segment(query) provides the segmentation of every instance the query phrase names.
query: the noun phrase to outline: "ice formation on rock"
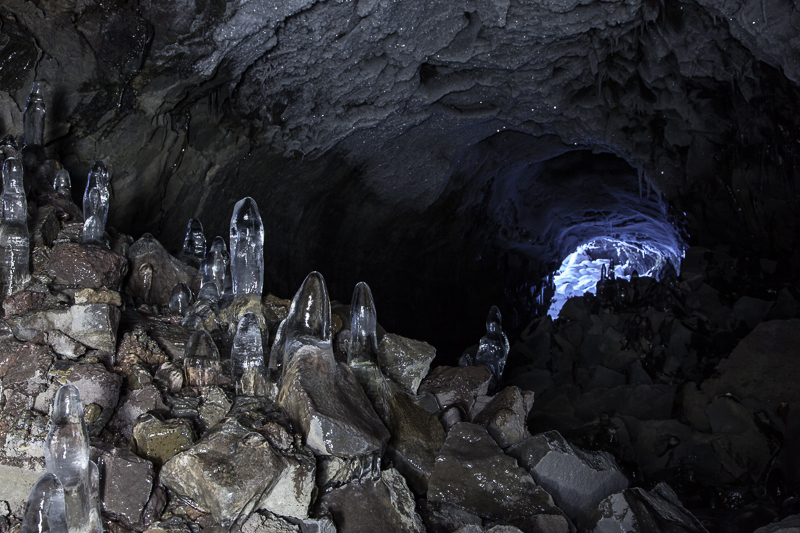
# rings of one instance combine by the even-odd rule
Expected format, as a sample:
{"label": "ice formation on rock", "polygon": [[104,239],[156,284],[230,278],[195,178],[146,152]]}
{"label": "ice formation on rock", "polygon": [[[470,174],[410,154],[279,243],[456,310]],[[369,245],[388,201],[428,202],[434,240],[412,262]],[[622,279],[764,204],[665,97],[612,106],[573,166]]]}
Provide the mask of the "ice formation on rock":
{"label": "ice formation on rock", "polygon": [[510,349],[510,345],[507,337],[502,329],[502,320],[500,312],[496,306],[492,306],[488,314],[486,324],[487,334],[481,338],[478,350],[475,359],[475,364],[478,365],[482,364],[488,366],[492,371],[497,379],[499,380],[502,375]]}
{"label": "ice formation on rock", "polygon": [[30,247],[27,223],[27,204],[23,181],[23,167],[22,160],[14,157],[8,157],[2,167],[3,186],[2,205],[2,223],[0,227],[0,284],[2,284],[2,294],[8,296],[20,290],[30,279],[29,255]]}
{"label": "ice formation on rock", "polygon": [[231,358],[232,378],[237,395],[252,396],[266,396],[268,391],[268,380],[260,326],[256,315],[252,313],[246,313],[239,321],[231,352]]}
{"label": "ice formation on rock", "polygon": [[193,333],[187,342],[185,348],[183,366],[186,383],[191,386],[204,387],[216,384],[220,373],[220,354],[209,332],[203,329],[199,329]]}
{"label": "ice formation on rock", "polygon": [[251,197],[246,197],[235,204],[230,223],[230,250],[231,272],[234,294],[261,294],[263,289],[264,265],[264,229],[256,202]]}
{"label": "ice formation on rock", "polygon": [[24,130],[24,142],[25,146],[44,145],[44,132],[45,126],[46,106],[44,100],[44,86],[42,81],[34,81],[24,114],[23,122]]}
{"label": "ice formation on rock", "polygon": [[46,473],[37,480],[30,494],[20,531],[20,533],[68,533],[67,520],[64,496],[64,491],[56,476],[51,473]]}
{"label": "ice formation on rock", "polygon": [[83,235],[83,244],[107,245],[105,234],[110,195],[110,185],[108,172],[103,161],[97,160],[90,171],[83,199],[84,226]]}
{"label": "ice formation on rock", "polygon": [[173,287],[170,295],[169,304],[169,309],[171,314],[180,315],[184,315],[188,310],[192,303],[193,295],[188,285],[184,282],[178,282]]}
{"label": "ice formation on rock", "polygon": [[55,476],[63,487],[68,529],[70,533],[91,533],[103,531],[98,512],[98,504],[92,493],[98,489],[92,487],[92,472],[93,467],[89,458],[89,440],[83,414],[83,408],[79,391],[74,385],[68,384],[61,387],[55,395],[50,427],[45,446],[45,460],[47,471]]}
{"label": "ice formation on rock", "polygon": [[56,174],[54,181],[53,188],[59,195],[67,198],[71,198],[71,179],[69,173],[66,169],[60,169]]}
{"label": "ice formation on rock", "polygon": [[206,241],[202,224],[197,218],[191,218],[188,223],[183,246],[183,254],[196,260],[200,261],[204,259],[206,255]]}
{"label": "ice formation on rock", "polygon": [[330,302],[325,281],[319,272],[314,271],[308,275],[294,297],[287,317],[279,326],[270,356],[270,363],[269,367],[271,372],[285,367],[294,355],[303,345],[312,345],[325,350],[332,350],[332,334]]}

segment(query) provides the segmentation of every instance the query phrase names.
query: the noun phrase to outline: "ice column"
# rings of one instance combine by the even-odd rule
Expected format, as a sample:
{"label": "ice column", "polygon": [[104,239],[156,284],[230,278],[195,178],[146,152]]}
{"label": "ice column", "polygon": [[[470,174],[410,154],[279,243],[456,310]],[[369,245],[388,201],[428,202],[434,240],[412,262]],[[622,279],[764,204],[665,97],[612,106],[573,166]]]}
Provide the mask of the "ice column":
{"label": "ice column", "polygon": [[64,495],[64,491],[56,476],[51,473],[46,473],[37,480],[31,492],[21,527],[20,533],[68,533]]}
{"label": "ice column", "polygon": [[66,169],[62,169],[57,172],[54,182],[53,186],[58,195],[68,198],[71,198],[71,181],[69,173]]}
{"label": "ice column", "polygon": [[191,218],[188,223],[183,248],[184,255],[194,258],[198,261],[202,261],[206,255],[206,242],[202,224],[197,218]]}
{"label": "ice column", "polygon": [[10,157],[4,161],[2,168],[3,185],[2,206],[2,223],[0,227],[0,282],[4,296],[8,296],[20,290],[30,279],[29,258],[29,234],[27,224],[27,203],[24,191],[23,176],[23,167],[21,159]]}
{"label": "ice column", "polygon": [[98,159],[89,174],[83,200],[84,226],[83,243],[90,244],[106,245],[105,233],[110,195],[110,184],[108,172],[103,162]]}
{"label": "ice column", "polygon": [[499,310],[496,306],[492,306],[488,315],[486,325],[487,332],[485,336],[481,338],[477,354],[475,358],[475,364],[482,364],[488,366],[493,372],[498,381],[503,373],[510,347],[509,341],[502,329],[502,323],[501,314]]}
{"label": "ice column", "polygon": [[261,294],[263,289],[264,265],[264,229],[256,202],[251,197],[246,197],[235,204],[230,223],[230,246],[231,272],[234,294],[238,295],[249,294]]}
{"label": "ice column", "polygon": [[78,389],[72,384],[62,386],[57,392],[54,401],[50,429],[45,446],[45,460],[47,471],[57,477],[63,487],[68,529],[70,533],[91,533],[103,531],[98,512],[97,502],[92,498],[92,466],[89,459],[89,442],[83,414],[83,407]]}
{"label": "ice column", "polygon": [[44,100],[44,87],[42,82],[36,80],[33,85],[27,104],[23,119],[24,135],[24,146],[39,145],[44,146],[44,135],[46,108]]}
{"label": "ice column", "polygon": [[192,302],[192,293],[188,285],[184,282],[178,282],[172,288],[169,301],[169,309],[171,314],[180,315],[184,315],[188,310]]}
{"label": "ice column", "polygon": [[268,380],[263,348],[263,343],[259,321],[254,313],[246,313],[238,323],[237,331],[234,337],[231,355],[232,378],[237,395],[250,396],[268,396]]}
{"label": "ice column", "polygon": [[192,333],[185,347],[183,366],[186,383],[191,386],[204,387],[216,384],[220,373],[220,354],[208,331],[201,329]]}
{"label": "ice column", "polygon": [[320,273],[315,271],[308,275],[294,297],[287,317],[279,326],[270,356],[269,370],[272,372],[286,366],[298,349],[305,345],[313,345],[325,350],[332,350],[332,334],[330,301],[324,279]]}

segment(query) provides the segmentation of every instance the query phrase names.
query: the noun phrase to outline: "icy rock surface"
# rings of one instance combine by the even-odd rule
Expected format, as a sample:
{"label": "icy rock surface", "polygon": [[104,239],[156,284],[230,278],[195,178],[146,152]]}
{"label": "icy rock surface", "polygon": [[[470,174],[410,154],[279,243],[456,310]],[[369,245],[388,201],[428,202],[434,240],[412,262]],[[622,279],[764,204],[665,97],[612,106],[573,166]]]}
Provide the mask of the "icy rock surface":
{"label": "icy rock surface", "polygon": [[246,313],[238,324],[231,351],[231,363],[232,379],[237,395],[256,396],[267,396],[270,389],[268,381],[267,366],[264,355],[263,342],[260,326],[257,317],[252,313]]}
{"label": "icy rock surface", "polygon": [[272,359],[280,357],[283,363],[278,401],[294,424],[300,429],[307,445],[318,455],[332,455],[340,457],[351,457],[382,452],[390,436],[387,430],[376,414],[351,369],[335,360],[331,343],[331,315],[330,304],[324,280],[319,273],[311,272],[304,281],[293,300],[289,314],[282,324],[273,347]]}
{"label": "icy rock surface", "polygon": [[44,99],[44,84],[40,81],[34,81],[24,114],[24,142],[25,146],[44,145],[46,106]]}
{"label": "icy rock surface", "polygon": [[34,486],[29,497],[25,514],[20,531],[22,533],[68,533],[67,520],[63,488],[55,475],[50,472],[40,477]]}
{"label": "icy rock surface", "polygon": [[120,289],[123,281],[128,272],[128,260],[123,256],[105,248],[84,246],[74,243],[56,243],[52,249],[46,267],[47,274],[53,278],[56,283],[74,287],[99,289],[104,287],[116,290]]}
{"label": "icy rock surface", "polygon": [[[522,391],[517,387],[506,387],[489,400],[475,416],[472,421],[485,427],[501,448],[505,449],[520,442],[530,436],[526,427],[527,416],[532,403],[532,393],[528,391]],[[478,404],[472,408],[475,412]]]}
{"label": "icy rock surface", "polygon": [[536,483],[549,492],[557,504],[566,514],[575,519],[586,509],[596,504],[605,497],[620,491],[628,487],[628,481],[615,462],[613,456],[606,452],[594,452],[584,451],[572,446],[558,432],[553,431],[533,436],[508,450],[509,455],[518,460],[519,464],[530,472]]}
{"label": "icy rock surface", "polygon": [[2,222],[0,226],[0,286],[3,296],[8,296],[22,289],[30,278],[30,254],[29,233],[27,223],[27,204],[23,180],[23,164],[21,158],[9,157],[3,162],[2,169],[3,186],[2,203]]}
{"label": "icy rock surface", "polygon": [[233,284],[233,290],[236,295],[247,294],[261,294],[263,289],[264,273],[264,243],[265,235],[264,228],[256,201],[247,196],[235,204],[230,223],[230,265]]}

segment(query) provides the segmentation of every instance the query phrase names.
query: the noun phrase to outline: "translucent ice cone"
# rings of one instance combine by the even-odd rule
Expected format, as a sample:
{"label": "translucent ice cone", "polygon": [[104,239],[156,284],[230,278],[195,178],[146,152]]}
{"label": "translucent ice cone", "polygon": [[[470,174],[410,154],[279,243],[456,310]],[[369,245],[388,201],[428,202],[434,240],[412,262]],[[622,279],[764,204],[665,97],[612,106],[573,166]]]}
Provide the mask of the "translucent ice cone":
{"label": "translucent ice cone", "polygon": [[475,364],[478,365],[482,364],[488,366],[492,371],[498,380],[502,375],[510,347],[509,341],[502,329],[502,320],[500,312],[496,306],[492,306],[488,315],[486,325],[487,332],[485,336],[481,338],[477,354],[475,358]]}
{"label": "translucent ice cone", "polygon": [[89,452],[89,441],[83,415],[83,408],[79,392],[75,386],[69,384],[61,387],[55,395],[50,428],[45,449],[45,460],[47,471],[57,477],[63,487],[68,529],[70,533],[91,533],[95,531],[92,527],[94,522],[93,517],[97,504],[92,498]]}
{"label": "translucent ice cone", "polygon": [[54,189],[59,195],[67,198],[71,198],[71,181],[69,173],[66,169],[62,169],[57,172],[53,185]]}
{"label": "translucent ice cone", "polygon": [[173,287],[170,294],[169,307],[171,314],[180,315],[184,315],[189,308],[192,302],[192,293],[188,285],[184,282],[178,282]]}
{"label": "translucent ice cone", "polygon": [[232,378],[237,395],[252,396],[266,396],[268,391],[268,384],[262,337],[258,319],[254,313],[246,313],[238,323],[237,331],[234,337],[231,355]]}
{"label": "translucent ice cone", "polygon": [[234,293],[238,295],[243,294],[261,294],[263,289],[264,265],[264,229],[256,202],[251,197],[246,197],[235,204],[230,223],[230,245],[231,271]]}
{"label": "translucent ice cone", "polygon": [[193,333],[186,345],[183,366],[186,383],[191,386],[204,387],[216,384],[220,374],[220,354],[208,331],[201,329]]}
{"label": "translucent ice cone", "polygon": [[294,297],[287,317],[279,326],[273,346],[270,358],[270,371],[274,371],[281,367],[285,368],[293,355],[299,348],[305,345],[314,345],[325,350],[332,350],[332,335],[330,302],[324,278],[319,272],[311,272],[306,278]]}
{"label": "translucent ice cone", "polygon": [[191,218],[188,223],[183,248],[184,255],[188,256],[200,261],[206,256],[206,241],[202,224],[197,218]]}
{"label": "translucent ice cone", "polygon": [[363,282],[359,282],[355,287],[351,303],[350,341],[348,347],[348,364],[367,395],[374,403],[381,393],[384,377],[380,370],[377,359],[378,347],[376,328],[377,324],[375,304],[369,286]]}
{"label": "translucent ice cone", "polygon": [[[104,229],[107,223],[107,216],[110,197],[110,178],[106,167],[102,160],[97,160],[88,175],[87,185],[84,193],[83,204],[84,220],[91,216],[96,216],[101,220]],[[90,194],[92,190],[97,190],[98,199],[90,198]]]}
{"label": "translucent ice cone", "polygon": [[30,494],[21,528],[19,533],[68,533],[64,494],[62,486],[53,473],[46,473],[37,480]]}
{"label": "translucent ice cone", "polygon": [[21,160],[9,156],[4,162],[2,168],[3,185],[2,206],[2,223],[0,227],[0,284],[2,284],[2,294],[8,296],[23,288],[30,278],[29,255],[30,250],[29,235],[27,224],[27,203],[23,186],[23,168]]}
{"label": "translucent ice cone", "polygon": [[[100,212],[101,200],[100,191],[97,188],[90,190],[85,204],[84,221],[82,240],[83,244],[106,245],[105,231]],[[85,207],[88,206],[88,211]]]}
{"label": "translucent ice cone", "polygon": [[209,253],[211,274],[221,293],[223,292],[226,272],[230,264],[230,258],[225,241],[221,236],[217,236],[213,241]]}
{"label": "translucent ice cone", "polygon": [[44,98],[44,86],[42,82],[36,80],[33,85],[27,104],[23,119],[24,133],[24,142],[25,146],[39,145],[44,146],[44,135],[46,108]]}

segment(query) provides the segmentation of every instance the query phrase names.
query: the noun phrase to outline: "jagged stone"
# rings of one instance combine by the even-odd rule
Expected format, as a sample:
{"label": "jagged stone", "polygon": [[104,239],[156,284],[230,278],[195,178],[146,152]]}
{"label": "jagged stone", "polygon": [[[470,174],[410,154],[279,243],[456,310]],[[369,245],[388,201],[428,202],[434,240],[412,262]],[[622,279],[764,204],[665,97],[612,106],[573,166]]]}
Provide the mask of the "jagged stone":
{"label": "jagged stone", "polygon": [[286,521],[281,518],[268,513],[253,513],[241,526],[241,533],[303,533],[301,528]]}
{"label": "jagged stone", "polygon": [[106,289],[102,290],[97,290],[90,288],[85,288],[75,292],[74,297],[75,304],[105,304],[120,307],[122,304],[121,294],[115,290],[110,290]]}
{"label": "jagged stone", "polygon": [[439,456],[430,481],[428,495],[429,501],[448,503],[484,517],[503,521],[519,527],[525,531],[533,531],[532,519],[539,514],[560,514],[549,494],[535,483],[529,473],[517,465],[515,460],[505,455],[485,429],[475,424],[459,423],[451,429]]}
{"label": "jagged stone", "polygon": [[129,527],[144,526],[143,514],[146,506],[151,496],[155,482],[153,464],[141,458],[126,450],[100,443],[95,443],[91,449],[90,457],[98,466],[100,474],[100,490],[102,509],[107,515]]}
{"label": "jagged stone", "polygon": [[216,424],[226,416],[230,410],[231,406],[227,396],[223,390],[215,385],[202,390],[202,396],[203,400],[199,410],[199,419],[203,430],[207,430]]}
{"label": "jagged stone", "polygon": [[163,465],[174,456],[192,447],[194,439],[191,423],[184,419],[172,419],[164,421],[149,413],[145,413],[136,419],[132,431],[133,442],[138,455],[151,461],[157,466]]}
{"label": "jagged stone", "polygon": [[620,491],[628,487],[628,480],[620,470],[610,453],[586,451],[574,447],[556,431],[552,431],[536,435],[510,448],[506,453],[518,460],[519,464],[528,470],[537,484],[549,492],[560,509],[574,519],[583,511],[609,495]]}
{"label": "jagged stone", "polygon": [[389,333],[382,337],[378,346],[378,361],[381,371],[388,377],[400,385],[410,394],[417,394],[420,384],[428,373],[431,364],[436,354],[435,348],[426,342],[406,338],[399,335]]}
{"label": "jagged stone", "polygon": [[473,419],[473,423],[484,426],[500,447],[505,448],[517,444],[530,436],[526,427],[526,421],[531,401],[527,407],[523,391],[516,387],[507,387],[494,396]]}
{"label": "jagged stone", "polygon": [[389,433],[378,417],[349,367],[334,360],[332,354],[313,346],[302,346],[283,370],[278,401],[294,424],[301,430],[306,445],[318,455],[334,455],[340,457],[350,457],[381,452],[389,439]]}
{"label": "jagged stone", "polygon": [[60,331],[56,330],[47,332],[46,337],[48,345],[59,355],[68,359],[76,359],[86,353],[86,347],[82,344],[76,341]]}
{"label": "jagged stone", "polygon": [[702,524],[688,511],[684,508],[671,488],[666,483],[660,483],[650,492],[640,488],[627,489],[619,493],[611,495],[602,500],[595,508],[587,512],[578,523],[582,529],[592,533],[600,533],[610,531],[672,531],[684,533],[708,533]]}
{"label": "jagged stone", "polygon": [[164,403],[161,394],[154,385],[150,384],[138,390],[132,390],[124,397],[120,400],[120,406],[111,421],[111,426],[123,436],[127,439],[131,439],[132,427],[134,423],[139,416],[152,411],[166,415],[169,411],[167,407]]}
{"label": "jagged stone", "polygon": [[262,498],[255,509],[264,510],[280,516],[293,518],[302,520],[308,518],[309,507],[315,488],[316,461],[313,455],[309,453],[305,454],[299,453],[282,456],[287,465],[280,473],[273,486]]}
{"label": "jagged stone", "polygon": [[48,347],[28,342],[16,350],[16,356],[13,360],[13,364],[9,364],[2,378],[3,389],[25,395],[34,398],[39,394],[44,392],[48,386],[48,372],[53,362],[54,354]]}
{"label": "jagged stone", "polygon": [[457,406],[465,413],[469,413],[477,396],[486,395],[492,376],[491,370],[482,365],[477,366],[455,367],[441,366],[433,369],[423,381],[419,388],[419,394],[431,393],[435,396],[442,410],[452,406]]}
{"label": "jagged stone", "polygon": [[73,243],[58,243],[53,246],[46,269],[47,274],[54,279],[55,283],[68,286],[94,289],[104,287],[115,290],[119,288],[128,271],[128,262],[125,257],[105,248],[98,246]]}
{"label": "jagged stone", "polygon": [[329,510],[340,533],[374,531],[413,533],[421,533],[425,531],[422,520],[416,512],[414,498],[403,477],[393,468],[381,472],[379,478],[348,483],[325,494],[318,504],[320,508]]}
{"label": "jagged stone", "polygon": [[6,317],[10,317],[16,315],[21,315],[41,308],[45,300],[44,294],[27,290],[21,290],[14,294],[5,298],[2,302],[2,306]]}
{"label": "jagged stone", "polygon": [[[145,234],[131,246],[128,253],[131,274],[126,289],[134,296],[146,302],[167,306],[172,289],[176,283],[183,282],[190,286],[195,295],[199,289],[199,284],[193,285],[193,281],[197,275],[197,269],[185,264],[169,254],[159,241],[149,234]],[[142,267],[148,263],[152,269],[149,275]]]}
{"label": "jagged stone", "polygon": [[451,504],[440,502],[434,502],[429,499],[425,499],[420,504],[419,511],[426,527],[428,533],[450,533],[462,527],[477,527],[481,532],[482,518],[476,514],[471,513]]}
{"label": "jagged stone", "polygon": [[153,382],[169,393],[174,394],[181,390],[184,384],[184,371],[181,364],[174,362],[168,361],[161,364],[156,370],[153,376]]}
{"label": "jagged stone", "polygon": [[12,328],[16,337],[21,340],[25,341],[33,339],[43,332],[54,330],[58,330],[73,339],[89,347],[111,354],[116,352],[116,338],[120,317],[120,312],[118,308],[102,304],[90,304],[88,305],[74,305],[66,309],[53,309],[36,311],[22,316],[11,317],[7,321]]}

